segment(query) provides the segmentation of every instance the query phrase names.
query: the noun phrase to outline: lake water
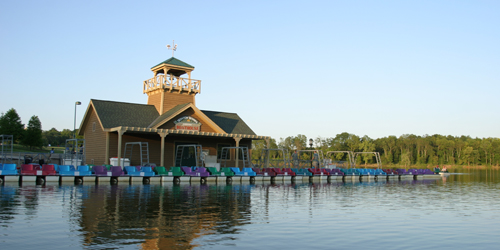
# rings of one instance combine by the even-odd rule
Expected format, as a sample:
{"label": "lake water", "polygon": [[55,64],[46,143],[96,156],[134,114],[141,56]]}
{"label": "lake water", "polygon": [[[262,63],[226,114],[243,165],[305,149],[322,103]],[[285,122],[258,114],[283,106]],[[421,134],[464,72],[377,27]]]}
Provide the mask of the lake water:
{"label": "lake water", "polygon": [[364,249],[496,249],[500,244],[500,170],[462,170],[463,174],[453,174],[445,179],[427,180],[316,183],[246,184],[223,184],[191,185],[187,184],[129,185],[22,185],[6,183],[0,187],[0,249],[233,249],[282,249]]}

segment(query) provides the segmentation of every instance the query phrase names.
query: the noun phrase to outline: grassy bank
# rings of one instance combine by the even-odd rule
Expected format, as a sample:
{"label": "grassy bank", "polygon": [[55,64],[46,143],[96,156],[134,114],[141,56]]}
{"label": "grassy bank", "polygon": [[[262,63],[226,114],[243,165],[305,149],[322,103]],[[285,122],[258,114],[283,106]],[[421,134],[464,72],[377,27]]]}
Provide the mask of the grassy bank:
{"label": "grassy bank", "polygon": [[[64,147],[49,147],[35,148],[31,150],[27,147],[18,144],[14,144],[12,148],[14,153],[22,152],[39,153],[50,153],[51,150],[54,149],[54,153],[64,153]],[[10,153],[10,145],[4,145],[4,153]]]}

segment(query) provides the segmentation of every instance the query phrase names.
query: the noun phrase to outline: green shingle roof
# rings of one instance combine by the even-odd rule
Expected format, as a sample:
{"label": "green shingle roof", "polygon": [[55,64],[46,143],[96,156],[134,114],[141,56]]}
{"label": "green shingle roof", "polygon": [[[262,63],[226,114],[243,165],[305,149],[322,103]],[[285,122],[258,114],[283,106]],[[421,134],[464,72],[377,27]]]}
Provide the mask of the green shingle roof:
{"label": "green shingle roof", "polygon": [[[147,128],[150,128],[155,126],[173,114],[182,109],[190,103],[180,104],[176,106],[160,116],[154,105],[138,104],[110,101],[92,99],[91,101],[102,124],[103,128],[112,128],[121,126]],[[250,127],[235,113],[229,113],[214,111],[201,110],[204,114],[228,134],[235,134],[256,135]]]}
{"label": "green shingle roof", "polygon": [[97,114],[102,124],[103,128],[111,128],[120,126],[139,127],[146,127],[154,121],[159,115],[154,105],[137,104],[120,102],[98,100],[92,99],[93,104]]}
{"label": "green shingle roof", "polygon": [[167,64],[179,66],[183,67],[192,68],[194,69],[195,67],[180,60],[174,57],[172,57],[152,67],[153,68],[154,68],[162,64]]}
{"label": "green shingle roof", "polygon": [[160,116],[155,119],[148,127],[149,128],[151,128],[157,125],[164,120],[172,115],[186,106],[190,104],[188,103],[184,103],[186,104],[180,104],[169,110]]}
{"label": "green shingle roof", "polygon": [[254,131],[235,113],[228,113],[213,111],[209,111],[201,110],[202,112],[228,134],[238,134],[255,135]]}

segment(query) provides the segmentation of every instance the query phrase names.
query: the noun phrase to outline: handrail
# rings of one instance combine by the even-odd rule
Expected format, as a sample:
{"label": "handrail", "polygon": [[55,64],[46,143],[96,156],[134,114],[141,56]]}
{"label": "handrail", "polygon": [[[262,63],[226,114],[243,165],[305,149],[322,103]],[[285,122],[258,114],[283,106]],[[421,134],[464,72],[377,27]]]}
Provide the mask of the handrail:
{"label": "handrail", "polygon": [[382,164],[380,156],[380,153],[378,152],[355,152],[354,155],[354,162],[356,162],[357,156],[361,154],[374,154],[375,158],[376,158],[377,166],[380,170],[382,168]]}
{"label": "handrail", "polygon": [[347,157],[350,167],[354,167],[355,165],[354,153],[351,151],[328,151],[326,155],[326,157],[330,157],[336,153],[347,153]]}
{"label": "handrail", "polygon": [[201,93],[201,80],[196,80],[194,79],[177,77],[172,75],[162,75],[162,74],[144,81],[143,86],[143,93],[147,93],[159,89],[168,89],[169,91],[178,90],[179,92],[184,91],[196,93]]}

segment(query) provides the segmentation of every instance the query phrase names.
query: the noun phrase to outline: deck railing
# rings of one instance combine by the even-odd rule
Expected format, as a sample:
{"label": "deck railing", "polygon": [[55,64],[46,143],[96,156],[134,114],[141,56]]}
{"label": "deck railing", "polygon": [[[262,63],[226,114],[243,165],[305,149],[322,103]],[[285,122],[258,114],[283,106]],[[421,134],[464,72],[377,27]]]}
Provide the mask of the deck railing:
{"label": "deck railing", "polygon": [[189,93],[201,93],[201,80],[190,79],[186,78],[177,77],[170,75],[158,75],[155,77],[144,81],[143,88],[143,93],[147,93],[159,89],[167,89],[170,91],[178,91],[180,92],[185,91]]}

